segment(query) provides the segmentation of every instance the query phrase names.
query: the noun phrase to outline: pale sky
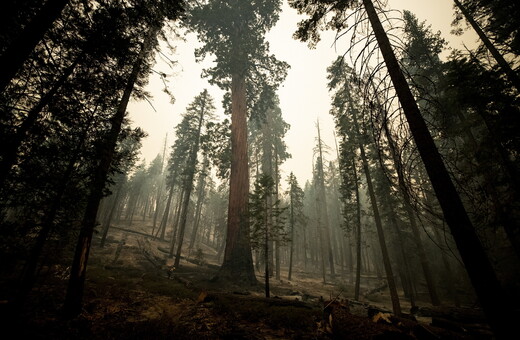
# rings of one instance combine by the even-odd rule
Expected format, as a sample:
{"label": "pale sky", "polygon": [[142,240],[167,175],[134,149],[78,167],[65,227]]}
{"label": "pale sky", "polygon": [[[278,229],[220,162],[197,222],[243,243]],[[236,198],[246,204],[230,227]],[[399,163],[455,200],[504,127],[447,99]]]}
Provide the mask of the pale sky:
{"label": "pale sky", "polygon": [[[334,32],[322,32],[322,40],[314,50],[307,49],[306,44],[293,40],[292,35],[296,28],[296,23],[302,19],[284,1],[283,10],[278,23],[267,36],[271,49],[278,59],[288,62],[291,66],[288,76],[278,91],[283,117],[291,126],[285,139],[292,157],[282,165],[282,183],[291,171],[295,173],[301,186],[311,177],[314,144],[316,136],[316,122],[319,118],[322,134],[322,139],[331,147],[331,151],[326,159],[333,160],[336,156],[333,134],[334,124],[329,113],[330,99],[326,86],[326,69],[336,57],[347,49],[347,41],[340,41],[334,49]],[[166,133],[168,133],[168,146],[173,143],[173,129],[180,121],[181,115],[187,106],[204,88],[208,88],[215,100],[218,113],[222,113],[221,101],[223,92],[207,83],[200,75],[203,65],[195,63],[193,48],[198,45],[195,35],[188,35],[186,43],[180,40],[174,41],[177,51],[170,58],[177,61],[178,65],[172,69],[160,62],[153,69],[173,75],[169,78],[169,89],[176,99],[175,104],[171,104],[169,98],[162,92],[163,84],[157,75],[152,74],[147,90],[153,95],[151,102],[156,111],[145,101],[131,103],[129,107],[130,117],[134,126],[141,126],[149,135],[143,142],[142,157],[149,163],[162,149]],[[388,0],[389,8],[400,10],[407,9],[414,13],[420,21],[426,20],[435,32],[440,30],[453,48],[462,48],[461,41],[472,46],[476,40],[473,36],[453,37],[450,33],[453,16],[452,0]],[[165,49],[162,53],[169,54]]]}

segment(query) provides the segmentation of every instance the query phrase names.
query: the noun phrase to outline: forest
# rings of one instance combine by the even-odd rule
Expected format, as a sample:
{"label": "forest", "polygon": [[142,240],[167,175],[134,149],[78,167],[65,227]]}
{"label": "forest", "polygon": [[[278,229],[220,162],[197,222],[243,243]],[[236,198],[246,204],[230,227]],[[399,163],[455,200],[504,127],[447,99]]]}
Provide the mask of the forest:
{"label": "forest", "polygon": [[[520,2],[513,0],[454,0],[422,1],[450,9],[424,18],[406,9],[409,0],[4,0],[0,2],[0,320],[2,339],[515,339],[520,308]],[[181,69],[196,62],[201,71],[187,81]],[[154,110],[143,119],[163,128],[144,128],[135,111]],[[448,21],[451,33],[436,31],[429,20]],[[305,58],[325,50],[334,57],[314,63]],[[323,90],[327,103],[318,102],[319,118],[311,105]],[[299,103],[303,111],[288,110],[288,103]],[[180,47],[189,49],[188,58],[175,53]],[[304,127],[292,138],[288,137],[298,124]],[[288,60],[276,56],[282,45]],[[172,125],[161,117],[174,116]],[[314,78],[315,68],[323,78]],[[455,38],[463,42],[453,48]]]}

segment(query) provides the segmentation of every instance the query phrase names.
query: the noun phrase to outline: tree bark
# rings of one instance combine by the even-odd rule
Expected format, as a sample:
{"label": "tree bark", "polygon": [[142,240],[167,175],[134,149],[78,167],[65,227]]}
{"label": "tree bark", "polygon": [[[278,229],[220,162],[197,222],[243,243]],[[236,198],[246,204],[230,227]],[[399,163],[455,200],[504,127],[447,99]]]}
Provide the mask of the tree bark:
{"label": "tree bark", "polygon": [[359,302],[360,290],[361,263],[361,210],[361,205],[359,191],[359,182],[357,173],[356,166],[354,159],[352,159],[352,164],[354,173],[356,204],[356,267],[355,288],[355,292],[354,299]]}
{"label": "tree bark", "polygon": [[363,0],[363,2],[380,48],[393,84],[407,120],[412,134],[439,202],[460,254],[484,311],[497,338],[507,338],[509,334],[514,334],[514,327],[513,312],[510,307],[505,303],[508,299],[497,278],[491,263],[478,237],[434,142],[399,65],[386,34],[371,0]]}
{"label": "tree bark", "polygon": [[162,217],[161,222],[157,231],[157,236],[158,238],[160,233],[161,234],[160,239],[164,241],[165,232],[168,219],[171,208],[171,204],[174,193],[174,189],[175,187],[174,183],[175,181],[176,180],[172,179],[172,183],[169,188],[169,192],[168,197],[165,208],[164,213]]}
{"label": "tree bark", "polygon": [[245,75],[238,73],[232,75],[231,94],[232,99],[231,136],[231,161],[230,184],[226,243],[223,263],[217,276],[252,285],[256,282],[253,264],[251,248],[249,237],[248,203],[249,199],[249,180],[247,138],[247,115]]}

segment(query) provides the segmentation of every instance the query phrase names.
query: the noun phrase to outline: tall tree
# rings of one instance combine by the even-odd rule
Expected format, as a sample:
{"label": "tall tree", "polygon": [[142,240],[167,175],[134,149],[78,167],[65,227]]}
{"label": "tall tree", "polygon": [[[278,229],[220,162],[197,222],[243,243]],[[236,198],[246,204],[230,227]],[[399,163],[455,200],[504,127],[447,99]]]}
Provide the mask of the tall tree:
{"label": "tall tree", "polygon": [[264,34],[277,22],[281,1],[277,0],[244,2],[239,0],[198,1],[189,9],[186,22],[188,27],[197,33],[199,39],[204,45],[195,52],[201,60],[209,54],[216,55],[216,66],[205,71],[211,82],[231,92],[231,163],[227,237],[224,260],[218,276],[251,284],[256,281],[254,273],[249,235],[248,209],[249,179],[247,148],[247,112],[252,103],[247,100],[247,89],[255,84],[265,84],[274,88],[285,78],[287,65],[279,61],[273,56],[268,54],[268,46],[264,39]]}
{"label": "tall tree", "polygon": [[179,232],[176,256],[174,265],[178,268],[181,252],[187,219],[191,193],[193,188],[193,182],[198,161],[197,159],[200,147],[202,135],[202,130],[204,123],[212,114],[215,108],[213,104],[213,100],[206,89],[200,93],[188,107],[184,119],[189,120],[190,124],[186,124],[190,130],[183,134],[177,134],[178,138],[182,138],[184,143],[189,143],[190,145],[185,161],[186,165],[182,174],[183,179],[182,183],[184,195],[178,228]]}
{"label": "tall tree", "polygon": [[328,206],[326,196],[324,162],[324,146],[318,121],[317,126],[317,144],[315,152],[318,154],[316,164],[316,172],[315,176],[317,192],[317,203],[319,206],[319,219],[321,228],[320,232],[322,240],[322,249],[323,253],[322,256],[327,258],[332,279],[335,277],[335,271],[333,251],[331,241]]}
{"label": "tall tree", "polygon": [[143,67],[150,52],[154,45],[158,28],[152,26],[149,30],[141,46],[139,54],[136,59],[129,75],[125,89],[118,107],[112,118],[111,130],[107,133],[103,146],[99,151],[99,155],[100,161],[95,171],[94,177],[92,181],[91,190],[88,199],[81,230],[78,240],[71,270],[64,308],[67,315],[73,316],[78,314],[81,310],[88,258],[100,200],[102,197],[117,141],[125,115],[128,103],[136,82],[143,71]]}
{"label": "tall tree", "polygon": [[295,228],[298,226],[303,226],[305,222],[306,218],[303,211],[304,205],[304,193],[298,183],[296,176],[291,172],[287,179],[287,183],[289,187],[286,193],[289,198],[288,214],[289,212],[289,236],[291,244],[289,254],[289,261],[288,280],[290,281],[292,278],[293,258],[295,245]]}
{"label": "tall tree", "polygon": [[269,271],[269,253],[273,251],[270,246],[272,239],[281,242],[286,241],[286,235],[284,229],[284,222],[281,218],[281,215],[285,209],[280,207],[280,200],[272,202],[271,197],[273,196],[275,184],[271,176],[262,174],[255,183],[255,190],[250,196],[249,211],[251,219],[251,240],[253,248],[260,248],[264,256],[265,274],[265,294],[268,299],[270,296]]}

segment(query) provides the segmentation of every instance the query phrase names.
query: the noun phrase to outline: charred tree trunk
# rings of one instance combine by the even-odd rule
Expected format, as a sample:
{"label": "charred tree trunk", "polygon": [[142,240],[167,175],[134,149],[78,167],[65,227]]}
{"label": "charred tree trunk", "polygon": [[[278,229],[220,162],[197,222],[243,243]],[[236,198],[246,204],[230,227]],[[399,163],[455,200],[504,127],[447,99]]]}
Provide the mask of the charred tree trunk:
{"label": "charred tree trunk", "polygon": [[199,224],[200,224],[202,207],[203,206],[204,198],[205,182],[207,174],[206,173],[209,163],[207,158],[205,155],[203,162],[203,166],[197,187],[197,201],[195,209],[193,226],[190,241],[189,247],[190,251],[193,249],[197,236]]}
{"label": "charred tree trunk", "polygon": [[[157,233],[156,237],[159,237],[159,233],[161,235],[159,239],[164,240],[165,233],[166,227],[170,212],[171,208],[171,203],[174,195],[175,189],[175,179],[172,179],[172,182],[169,188],[169,192],[168,197],[164,211],[163,216],[162,214],[161,222],[157,231]],[[153,236],[153,232],[152,230],[152,234]]]}

